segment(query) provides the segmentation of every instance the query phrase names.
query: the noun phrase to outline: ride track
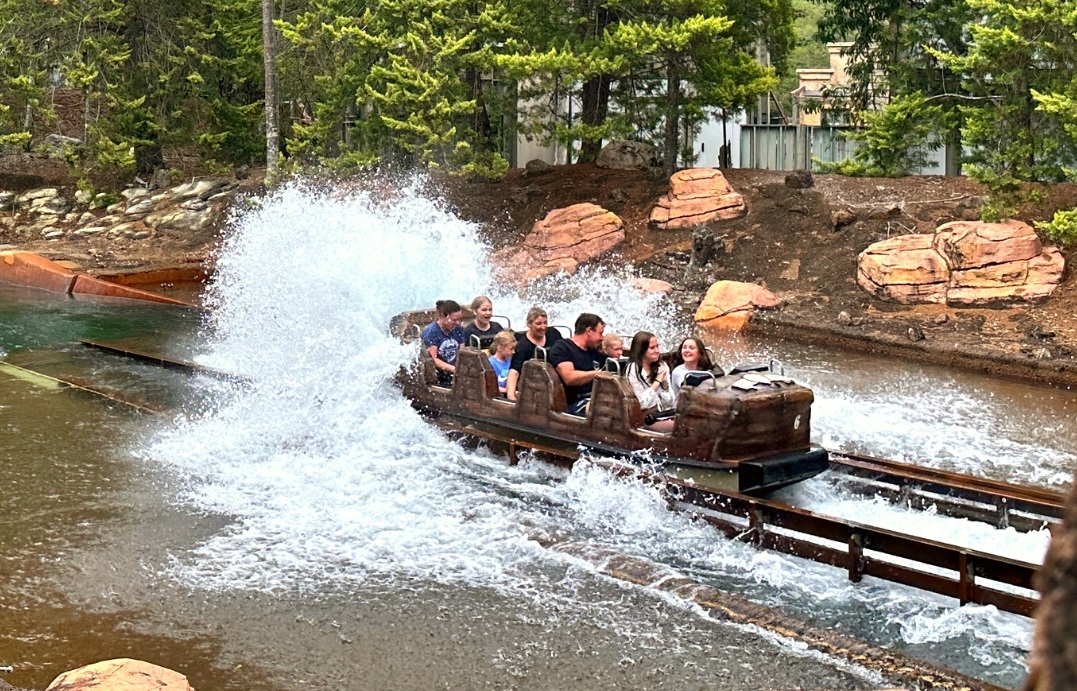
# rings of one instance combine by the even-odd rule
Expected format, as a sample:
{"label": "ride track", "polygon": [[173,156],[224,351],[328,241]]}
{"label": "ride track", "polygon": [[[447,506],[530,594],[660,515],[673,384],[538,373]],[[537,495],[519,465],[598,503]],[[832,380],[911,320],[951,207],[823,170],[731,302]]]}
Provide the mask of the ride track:
{"label": "ride track", "polygon": [[[817,513],[762,497],[751,496],[706,484],[706,471],[665,467],[646,458],[589,456],[585,460],[620,477],[637,479],[661,491],[670,508],[692,514],[732,539],[848,570],[850,580],[857,582],[867,575],[955,598],[960,604],[976,603],[1031,617],[1038,602],[1033,582],[1039,565]],[[854,494],[880,497],[918,511],[933,507],[939,514],[1029,533],[1060,522],[1065,501],[1062,493],[869,457],[829,450],[830,472],[825,478]],[[507,451],[511,464],[516,462],[522,449],[571,464],[585,456],[580,446],[449,414],[441,414],[430,421],[450,433],[478,439]],[[83,340],[83,345],[171,369],[234,379],[241,378],[192,363],[128,349],[114,344]],[[125,395],[81,383],[55,381],[126,404]],[[141,411],[158,413],[141,402],[128,403]]]}

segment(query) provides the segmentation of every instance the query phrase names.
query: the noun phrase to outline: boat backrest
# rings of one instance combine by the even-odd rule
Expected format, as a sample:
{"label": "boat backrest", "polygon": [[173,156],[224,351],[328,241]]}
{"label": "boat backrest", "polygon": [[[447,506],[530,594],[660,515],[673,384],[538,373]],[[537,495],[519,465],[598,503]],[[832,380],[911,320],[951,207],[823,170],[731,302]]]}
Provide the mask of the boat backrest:
{"label": "boat backrest", "polygon": [[727,374],[731,375],[749,372],[766,372],[770,370],[770,365],[766,363],[751,363],[747,364],[739,364],[730,369]]}
{"label": "boat backrest", "polygon": [[550,324],[549,328],[555,329],[561,336],[564,339],[571,338],[573,334],[573,329],[566,325],[554,325]]}
{"label": "boat backrest", "polygon": [[592,391],[592,397],[588,415],[593,429],[609,432],[611,441],[623,434],[642,425],[644,421],[644,415],[640,407],[639,402],[627,380],[620,376],[616,376],[611,373],[603,373],[595,378]]}
{"label": "boat backrest", "polygon": [[683,387],[695,387],[709,380],[716,380],[716,373],[708,371],[695,370],[687,372],[681,385]]}
{"label": "boat backrest", "polygon": [[464,347],[458,351],[453,387],[454,396],[462,400],[479,403],[489,398],[495,398],[499,396],[496,374],[489,362],[489,357],[486,353],[470,347]]}
{"label": "boat backrest", "polygon": [[544,424],[550,412],[564,412],[567,408],[567,400],[563,383],[552,365],[542,360],[532,359],[523,363],[517,395],[517,408],[521,421],[530,419]]}
{"label": "boat backrest", "polygon": [[433,359],[426,347],[420,347],[419,365],[424,382],[429,386],[433,386],[438,385],[438,380],[436,367]]}

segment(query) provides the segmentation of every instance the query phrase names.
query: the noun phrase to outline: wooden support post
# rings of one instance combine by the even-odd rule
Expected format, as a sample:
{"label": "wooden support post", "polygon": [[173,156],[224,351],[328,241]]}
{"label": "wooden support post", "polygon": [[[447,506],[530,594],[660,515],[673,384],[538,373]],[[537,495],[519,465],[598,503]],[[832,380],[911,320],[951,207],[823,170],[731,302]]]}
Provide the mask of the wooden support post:
{"label": "wooden support post", "polygon": [[851,581],[856,583],[861,582],[863,574],[863,534],[857,530],[853,530],[850,534],[848,540],[848,551],[849,555],[848,574]]}
{"label": "wooden support post", "polygon": [[758,545],[762,543],[763,538],[763,534],[765,530],[765,522],[762,509],[755,504],[753,502],[748,512],[749,528],[752,535],[752,542]]}
{"label": "wooden support post", "polygon": [[517,444],[511,442],[508,444],[508,448],[509,466],[515,466],[519,463],[518,452],[518,448]]}
{"label": "wooden support post", "polygon": [[975,562],[973,557],[962,551],[959,555],[959,603],[963,605],[973,600],[973,589],[975,585]]}
{"label": "wooden support post", "polygon": [[1008,498],[1004,497],[996,497],[995,503],[998,514],[997,527],[1000,529],[1005,529],[1009,527],[1009,509]]}

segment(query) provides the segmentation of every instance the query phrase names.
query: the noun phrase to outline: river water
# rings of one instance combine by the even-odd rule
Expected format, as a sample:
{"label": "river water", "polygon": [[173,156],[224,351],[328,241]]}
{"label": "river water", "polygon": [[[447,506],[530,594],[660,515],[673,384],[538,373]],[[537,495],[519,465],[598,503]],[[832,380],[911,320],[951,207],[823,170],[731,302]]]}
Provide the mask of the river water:
{"label": "river water", "polygon": [[[882,681],[864,670],[800,650],[788,641],[710,620],[703,612],[648,589],[606,579],[592,565],[542,545],[572,543],[620,550],[820,624],[1007,686],[1021,682],[1031,635],[1031,620],[869,579],[852,585],[841,571],[736,544],[672,512],[649,489],[584,467],[570,474],[534,461],[510,468],[499,457],[458,446],[423,421],[391,385],[392,375],[414,352],[384,335],[391,315],[444,298],[492,294],[496,312],[519,322],[530,304],[547,305],[554,323],[570,323],[579,311],[595,311],[623,335],[646,327],[670,345],[690,328],[662,298],[626,290],[626,277],[595,273],[528,287],[523,296],[495,286],[476,230],[412,189],[393,205],[292,187],[236,219],[220,255],[208,312],[58,299],[38,292],[0,288],[0,348],[7,362],[39,373],[92,383],[173,412],[158,416],[0,368],[0,465],[5,477],[0,523],[1,665],[12,664],[11,684],[42,688],[62,670],[109,657],[134,656],[184,671],[199,689],[396,688],[758,688],[762,678],[775,688],[876,688]],[[1033,485],[1066,488],[1072,475],[1077,397],[1070,392],[789,343],[711,339],[723,364],[778,356],[790,374],[814,388],[813,435],[828,446]],[[842,494],[824,476],[782,492],[796,505],[1039,562],[1047,542],[1046,531],[1022,535]],[[115,340],[246,376],[244,382],[185,376],[84,349],[77,339]]]}

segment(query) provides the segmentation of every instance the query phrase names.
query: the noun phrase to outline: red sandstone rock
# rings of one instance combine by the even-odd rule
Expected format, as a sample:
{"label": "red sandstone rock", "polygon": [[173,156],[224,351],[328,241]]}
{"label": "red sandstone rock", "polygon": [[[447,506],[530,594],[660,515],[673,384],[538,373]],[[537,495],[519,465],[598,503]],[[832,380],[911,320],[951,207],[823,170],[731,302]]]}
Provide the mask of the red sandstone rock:
{"label": "red sandstone rock", "polygon": [[1043,248],[1033,228],[1016,220],[1004,223],[954,222],[939,227],[934,234],[904,236],[873,244],[860,254],[858,261],[857,283],[865,290],[880,298],[906,303],[932,302],[966,306],[1000,305],[1043,300],[1049,297],[1060,282],[1064,268],[1064,259],[1056,247]]}
{"label": "red sandstone rock", "polygon": [[120,658],[96,663],[63,673],[52,682],[46,691],[160,691],[165,688],[169,691],[193,691],[185,676],[171,670],[146,662],[125,658]]}
{"label": "red sandstone rock", "polygon": [[859,255],[857,281],[863,289],[883,299],[889,299],[904,303],[915,302],[944,303],[950,271],[944,257],[933,248],[934,235],[908,235],[893,238],[873,244]]}
{"label": "red sandstone rock", "polygon": [[169,304],[189,306],[189,303],[154,293],[114,283],[85,275],[78,275],[71,289],[71,294],[75,296],[82,295],[89,295],[139,300]]}
{"label": "red sandstone rock", "polygon": [[670,179],[670,192],[659,199],[651,214],[650,222],[660,229],[671,229],[688,228],[713,220],[724,220],[740,217],[747,211],[742,195],[734,191],[720,171],[712,168],[696,168],[675,172]]}
{"label": "red sandstone rock", "polygon": [[674,289],[671,283],[657,279],[639,277],[633,280],[633,285],[636,289],[645,294],[654,293],[661,293],[668,294]]}
{"label": "red sandstone rock", "polygon": [[525,282],[562,271],[573,274],[580,264],[589,261],[621,244],[625,238],[624,224],[617,215],[595,204],[582,203],[551,211],[543,220],[535,224],[531,232],[519,246],[494,253],[491,259],[503,277],[510,281]]}
{"label": "red sandstone rock", "polygon": [[695,323],[708,328],[732,331],[739,331],[745,327],[756,309],[773,309],[781,306],[781,300],[768,290],[755,284],[732,281],[717,281],[710,287],[695,314]]}
{"label": "red sandstone rock", "polygon": [[979,221],[957,221],[945,224],[935,230],[935,248],[946,257],[951,268],[957,270],[1016,261],[1026,261],[1039,255],[1043,250],[1040,240],[1032,227],[1020,221],[1012,220],[999,223],[990,223]]}

